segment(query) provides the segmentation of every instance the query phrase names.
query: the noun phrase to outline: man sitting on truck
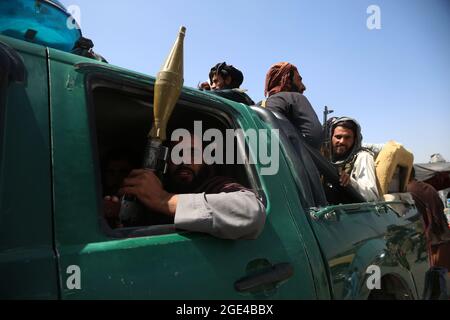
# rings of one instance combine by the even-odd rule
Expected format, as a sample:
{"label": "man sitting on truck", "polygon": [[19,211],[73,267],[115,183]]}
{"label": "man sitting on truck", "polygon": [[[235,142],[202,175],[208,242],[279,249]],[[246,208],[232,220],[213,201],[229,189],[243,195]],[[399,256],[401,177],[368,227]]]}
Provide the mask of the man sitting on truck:
{"label": "man sitting on truck", "polygon": [[306,88],[296,67],[288,62],[283,62],[272,65],[266,76],[265,90],[265,94],[268,98],[260,103],[261,106],[272,111],[278,112],[285,116],[293,125],[298,130],[300,134],[309,145],[318,150],[321,146],[323,135],[323,130],[317,115],[307,98],[303,94]]}
{"label": "man sitting on truck", "polygon": [[[169,160],[168,175],[168,182],[165,188],[154,173],[148,170],[133,170],[129,176],[124,180],[123,187],[119,190],[119,195],[127,194],[137,197],[142,204],[149,210],[148,215],[161,215],[173,221],[176,228],[190,231],[207,233],[222,239],[256,239],[262,231],[265,221],[266,214],[264,205],[254,192],[237,183],[230,178],[215,176],[214,167],[204,164],[203,150],[198,147],[202,145],[201,139],[191,134],[190,139],[181,139],[172,146],[172,150],[175,146],[184,151],[189,150],[192,156],[191,161],[185,161],[178,165]],[[111,202],[119,203],[118,197],[112,197]]]}
{"label": "man sitting on truck", "polygon": [[206,82],[200,84],[199,88],[205,90],[211,90],[212,93],[236,102],[243,103],[247,105],[255,105],[254,101],[240,88],[243,82],[244,78],[243,73],[232,65],[227,65],[226,62],[216,64],[210,71],[209,76],[210,83]]}
{"label": "man sitting on truck", "polygon": [[335,118],[330,125],[331,149],[331,161],[335,167],[339,168],[340,176],[340,182],[343,187],[350,185],[364,197],[368,201],[375,201],[379,199],[379,195],[375,169],[374,156],[370,150],[362,147],[362,139],[361,128],[356,120],[346,117]]}

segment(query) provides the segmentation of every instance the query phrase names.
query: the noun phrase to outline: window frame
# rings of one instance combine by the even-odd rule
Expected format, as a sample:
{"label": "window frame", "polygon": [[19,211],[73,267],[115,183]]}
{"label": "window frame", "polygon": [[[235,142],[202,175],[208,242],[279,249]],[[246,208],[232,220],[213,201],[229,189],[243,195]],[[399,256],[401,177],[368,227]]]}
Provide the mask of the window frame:
{"label": "window frame", "polygon": [[[154,93],[154,83],[150,77],[129,77],[133,75],[127,72],[123,75],[115,71],[105,72],[106,70],[100,65],[100,70],[95,70],[97,66],[88,64],[89,69],[94,68],[86,75],[85,82],[85,89],[87,109],[88,123],[90,130],[90,136],[95,176],[95,189],[97,193],[97,213],[100,221],[101,231],[109,237],[116,239],[126,239],[140,237],[147,237],[178,233],[183,234],[191,234],[195,232],[176,229],[175,224],[112,229],[108,224],[103,216],[102,203],[103,203],[102,190],[102,177],[98,139],[96,123],[94,92],[96,88],[104,88],[121,92],[142,95],[149,95],[152,97]],[[231,108],[223,111],[225,104],[219,100],[203,99],[187,93],[183,91],[176,105],[192,108],[201,113],[205,113],[223,123],[226,128],[240,129],[237,119],[238,112]],[[267,197],[262,187],[261,181],[254,164],[250,164],[248,160],[243,165],[248,182],[255,192],[260,201],[267,207]],[[247,144],[244,136],[238,135],[236,141],[237,142],[236,151],[241,153],[246,150]],[[245,160],[249,158],[246,151],[246,155]]]}

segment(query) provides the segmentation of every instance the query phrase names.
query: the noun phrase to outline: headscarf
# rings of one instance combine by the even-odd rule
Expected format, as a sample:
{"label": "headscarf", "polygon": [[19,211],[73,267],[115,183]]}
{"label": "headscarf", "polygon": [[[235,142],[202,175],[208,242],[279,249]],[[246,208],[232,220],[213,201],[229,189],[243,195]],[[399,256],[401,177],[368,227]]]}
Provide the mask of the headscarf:
{"label": "headscarf", "polygon": [[330,148],[331,148],[330,152],[331,156],[333,154],[332,149],[333,148],[332,143],[332,138],[334,130],[340,124],[344,122],[350,122],[354,123],[356,128],[354,144],[352,148],[345,159],[336,160],[332,156],[331,162],[337,167],[343,167],[348,174],[352,169],[357,157],[358,153],[363,150],[372,153],[372,151],[366,148],[362,148],[362,141],[363,137],[361,133],[361,127],[359,123],[355,119],[348,117],[341,117],[339,118],[332,118],[330,122],[328,136],[329,134]]}
{"label": "headscarf", "polygon": [[[280,62],[272,65],[268,72],[266,76],[265,87],[265,96],[268,97],[280,92],[285,92],[300,91],[303,85],[301,81],[302,79],[299,73],[297,67],[287,62]],[[291,78],[293,80],[294,88],[292,85]]]}
{"label": "headscarf", "polygon": [[209,75],[210,82],[212,82],[213,76],[215,75],[219,75],[223,78],[225,79],[226,77],[230,76],[232,80],[230,84],[227,88],[228,89],[232,89],[239,88],[242,84],[244,80],[244,77],[242,72],[233,66],[231,65],[227,65],[226,62],[216,64],[214,67],[211,68]]}

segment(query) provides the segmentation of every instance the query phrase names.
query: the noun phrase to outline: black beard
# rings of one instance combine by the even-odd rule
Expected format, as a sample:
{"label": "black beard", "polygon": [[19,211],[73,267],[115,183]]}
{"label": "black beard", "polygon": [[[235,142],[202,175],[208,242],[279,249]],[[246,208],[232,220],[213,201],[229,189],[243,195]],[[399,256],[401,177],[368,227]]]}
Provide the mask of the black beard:
{"label": "black beard", "polygon": [[167,190],[169,193],[180,194],[186,194],[195,192],[196,189],[200,187],[202,183],[204,183],[208,175],[208,171],[206,166],[202,167],[197,174],[187,167],[181,166],[177,168],[173,175],[176,176],[176,173],[181,170],[186,169],[191,171],[193,175],[193,180],[189,183],[182,183],[173,178],[173,176],[168,176]]}
{"label": "black beard", "polygon": [[348,153],[345,154],[340,156],[333,156],[333,160],[334,162],[339,161],[345,160],[348,156]]}
{"label": "black beard", "polygon": [[341,161],[347,159],[347,158],[350,154],[351,150],[350,151],[345,153],[346,154],[340,155],[336,155],[334,151],[333,152],[332,161],[334,162]]}

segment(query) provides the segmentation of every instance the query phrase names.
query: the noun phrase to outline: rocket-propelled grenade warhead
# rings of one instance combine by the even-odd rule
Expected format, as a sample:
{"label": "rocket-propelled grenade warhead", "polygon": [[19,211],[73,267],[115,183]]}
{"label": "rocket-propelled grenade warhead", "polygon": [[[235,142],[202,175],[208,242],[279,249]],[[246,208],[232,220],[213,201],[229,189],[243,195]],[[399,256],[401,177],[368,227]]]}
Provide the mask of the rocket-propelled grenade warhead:
{"label": "rocket-propelled grenade warhead", "polygon": [[154,139],[165,141],[167,133],[166,130],[168,122],[175,106],[180,95],[184,80],[183,77],[183,58],[184,40],[186,29],[185,27],[181,27],[176,41],[169,55],[157,76],[154,92],[154,124],[149,136]]}
{"label": "rocket-propelled grenade warhead", "polygon": [[[168,148],[163,144],[167,137],[166,128],[182,90],[183,82],[183,45],[186,29],[185,27],[181,27],[178,37],[170,53],[156,79],[154,91],[154,121],[152,129],[149,134],[143,161],[143,168],[155,171],[156,174],[161,177],[165,174],[167,166]],[[132,196],[124,195],[121,200],[121,207],[119,215],[121,221],[126,225],[134,225],[146,209]]]}

